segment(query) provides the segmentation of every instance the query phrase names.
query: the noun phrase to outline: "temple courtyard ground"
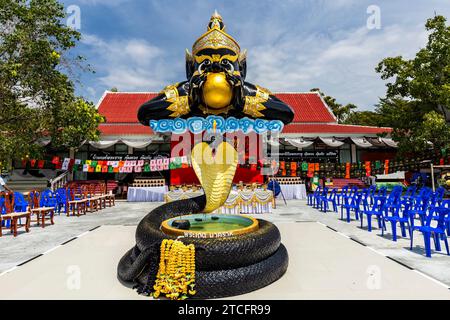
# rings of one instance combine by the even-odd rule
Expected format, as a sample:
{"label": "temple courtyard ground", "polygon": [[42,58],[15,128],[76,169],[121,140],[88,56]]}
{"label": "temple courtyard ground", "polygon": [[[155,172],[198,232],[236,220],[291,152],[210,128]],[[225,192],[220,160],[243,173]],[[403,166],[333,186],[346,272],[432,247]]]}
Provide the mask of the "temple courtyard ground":
{"label": "temple courtyard ground", "polygon": [[[391,241],[390,230],[382,238],[381,231],[374,229],[371,233],[359,227],[359,221],[341,222],[337,213],[323,213],[307,206],[304,200],[291,200],[286,205],[280,201],[273,213],[254,216],[272,221],[279,227],[283,242],[288,249],[290,261],[287,273],[278,281],[262,289],[231,299],[450,299],[450,257],[443,252],[432,252],[432,258],[425,258],[421,234],[416,231],[413,251],[409,250],[409,239],[399,238],[397,242]],[[117,263],[124,253],[135,244],[134,237],[136,226],[143,216],[160,203],[130,203],[118,201],[115,207],[78,217],[55,216],[55,225],[44,228],[32,226],[30,233],[21,233],[15,238],[7,232],[0,239],[0,299],[147,299],[119,282],[116,276]]]}

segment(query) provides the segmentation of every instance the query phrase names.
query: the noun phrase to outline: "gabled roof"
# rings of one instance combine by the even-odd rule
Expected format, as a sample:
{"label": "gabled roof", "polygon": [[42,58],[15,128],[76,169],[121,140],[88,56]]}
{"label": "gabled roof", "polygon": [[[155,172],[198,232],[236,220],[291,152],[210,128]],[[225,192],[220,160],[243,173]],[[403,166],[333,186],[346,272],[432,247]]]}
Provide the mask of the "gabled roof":
{"label": "gabled roof", "polygon": [[[297,93],[274,93],[278,98],[291,106],[295,114],[293,122],[284,128],[283,134],[301,136],[302,133],[309,135],[315,134],[358,135],[374,135],[385,132],[390,133],[392,128],[384,128],[363,126],[347,125],[338,124],[334,115],[325,102],[318,93],[313,92]],[[139,107],[145,102],[155,97],[159,93],[151,92],[112,92],[106,91],[100,100],[97,106],[99,111],[106,119],[106,123],[100,124],[99,129],[103,135],[151,135],[152,133],[149,127],[144,126],[139,123],[137,119],[137,112]]]}

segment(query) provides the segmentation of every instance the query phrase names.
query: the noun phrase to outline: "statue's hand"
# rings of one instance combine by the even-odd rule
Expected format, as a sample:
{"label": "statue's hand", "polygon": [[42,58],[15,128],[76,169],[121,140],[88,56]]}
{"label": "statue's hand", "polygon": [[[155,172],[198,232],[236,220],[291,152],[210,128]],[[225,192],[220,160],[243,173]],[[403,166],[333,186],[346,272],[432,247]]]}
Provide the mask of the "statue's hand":
{"label": "statue's hand", "polygon": [[241,77],[240,76],[236,76],[229,73],[226,73],[227,80],[231,85],[233,89],[233,106],[238,110],[242,110],[245,102],[244,99],[243,82]]}
{"label": "statue's hand", "polygon": [[192,77],[190,82],[189,89],[189,94],[192,104],[196,106],[200,105],[202,100],[201,89],[206,79],[206,74],[201,74],[203,75],[197,75]]}

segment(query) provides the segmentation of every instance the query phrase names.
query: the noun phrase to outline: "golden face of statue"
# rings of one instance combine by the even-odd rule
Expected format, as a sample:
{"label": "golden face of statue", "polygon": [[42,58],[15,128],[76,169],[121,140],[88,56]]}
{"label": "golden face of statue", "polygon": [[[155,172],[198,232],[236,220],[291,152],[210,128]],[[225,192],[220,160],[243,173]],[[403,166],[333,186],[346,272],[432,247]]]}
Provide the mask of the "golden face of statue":
{"label": "golden face of statue", "polygon": [[206,80],[203,86],[203,100],[207,107],[214,109],[221,109],[226,107],[230,105],[232,98],[233,94],[231,86],[227,80],[224,72],[214,73],[211,72],[207,74]]}

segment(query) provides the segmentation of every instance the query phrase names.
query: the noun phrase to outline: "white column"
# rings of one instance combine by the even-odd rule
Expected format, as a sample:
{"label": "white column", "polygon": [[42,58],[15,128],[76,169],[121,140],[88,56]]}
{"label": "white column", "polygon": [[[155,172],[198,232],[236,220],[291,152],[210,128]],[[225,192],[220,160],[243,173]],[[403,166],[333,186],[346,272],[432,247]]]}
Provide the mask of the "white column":
{"label": "white column", "polygon": [[351,149],[351,161],[352,163],[356,163],[357,161],[357,156],[356,145],[352,143],[351,145],[350,143]]}

